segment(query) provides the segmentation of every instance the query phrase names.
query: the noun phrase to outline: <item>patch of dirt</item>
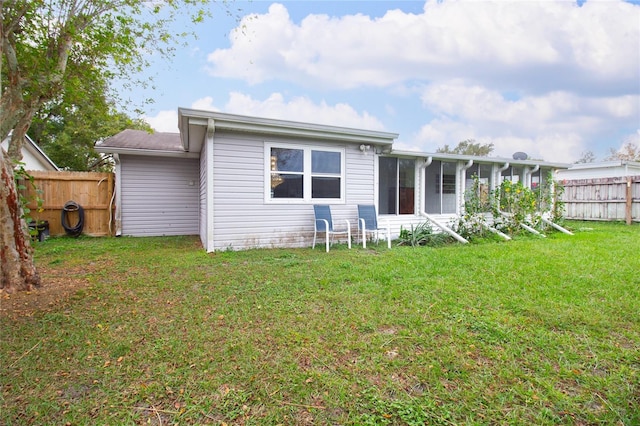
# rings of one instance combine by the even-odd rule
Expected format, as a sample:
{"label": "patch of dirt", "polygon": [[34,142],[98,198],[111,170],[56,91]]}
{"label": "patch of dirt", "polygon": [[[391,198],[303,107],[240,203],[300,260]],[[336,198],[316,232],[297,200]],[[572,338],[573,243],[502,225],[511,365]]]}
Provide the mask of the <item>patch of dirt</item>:
{"label": "patch of dirt", "polygon": [[9,293],[0,290],[0,317],[8,317],[14,319],[22,317],[29,317],[39,312],[48,312],[59,308],[69,303],[69,299],[79,291],[89,286],[88,275],[97,269],[97,264],[90,264],[79,267],[59,269],[48,267],[37,267],[42,280],[42,285],[36,290],[23,292]]}

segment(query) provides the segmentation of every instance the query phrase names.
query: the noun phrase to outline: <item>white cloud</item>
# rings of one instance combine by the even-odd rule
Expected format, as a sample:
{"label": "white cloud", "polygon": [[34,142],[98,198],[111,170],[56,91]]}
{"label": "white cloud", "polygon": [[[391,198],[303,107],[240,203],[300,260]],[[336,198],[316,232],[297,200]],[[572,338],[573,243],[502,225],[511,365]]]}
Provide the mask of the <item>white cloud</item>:
{"label": "white cloud", "polygon": [[200,110],[211,111],[219,111],[219,110],[213,103],[213,98],[209,96],[205,97],[197,100],[192,103],[191,108]]}
{"label": "white cloud", "polygon": [[[484,143],[494,143],[496,155],[508,157],[515,151],[525,151],[533,157],[553,161],[574,161],[585,149],[592,149],[596,140],[602,144],[617,145],[622,134],[633,131],[640,121],[640,6],[618,0],[603,2],[588,0],[579,6],[575,1],[478,1],[430,0],[424,4],[423,12],[414,14],[392,9],[378,19],[363,15],[330,16],[312,13],[296,23],[282,4],[273,3],[265,14],[245,16],[232,33],[229,47],[217,49],[208,55],[209,72],[214,76],[243,80],[253,86],[276,80],[286,83],[286,89],[260,86],[260,92],[272,94],[260,97],[248,91],[229,93],[227,102],[216,108],[210,96],[193,103],[194,108],[257,116],[386,131],[382,119],[412,124],[415,134],[402,133],[395,148],[428,151],[471,138]],[[365,86],[369,99],[375,99],[377,117],[350,105],[351,89]],[[162,129],[177,122],[177,113],[162,112],[148,119]],[[344,89],[344,103],[327,104],[324,100],[314,98],[324,89],[333,90],[332,96]],[[409,112],[398,102],[416,100],[416,92],[422,102],[422,107]]]}
{"label": "white cloud", "polygon": [[[177,108],[173,110],[161,110],[154,116],[144,116],[143,118],[155,131],[160,132],[177,133],[179,132],[178,123],[178,113]],[[202,110],[206,110],[217,111],[218,109],[213,104],[213,98],[208,96],[203,98],[198,99],[191,104],[191,108]]]}
{"label": "white cloud", "polygon": [[531,157],[554,161],[571,162],[578,158],[586,140],[595,134],[604,132],[615,122],[623,123],[640,116],[640,95],[599,98],[586,97],[559,91],[537,96],[527,96],[511,100],[499,93],[481,86],[468,84],[462,81],[454,80],[429,85],[424,88],[421,98],[426,108],[433,112],[436,118],[425,124],[415,136],[411,144],[433,150],[446,144],[454,146],[460,141],[471,138],[484,143],[495,143],[495,155],[510,157],[514,151],[526,151]]}
{"label": "white cloud", "polygon": [[250,95],[234,92],[230,94],[229,100],[224,109],[226,112],[254,116],[295,121],[374,130],[383,130],[384,126],[378,119],[365,111],[360,113],[346,103],[339,103],[330,105],[323,101],[317,104],[305,97],[295,97],[287,101],[281,93],[273,93],[267,98],[263,100],[254,99]]}
{"label": "white cloud", "polygon": [[[237,92],[230,92],[228,101],[222,109],[215,106],[213,102],[213,98],[208,96],[197,100],[192,103],[191,108],[212,111],[223,111],[228,113],[260,117],[330,125],[372,130],[384,130],[383,124],[375,117],[366,112],[360,113],[346,103],[339,103],[330,105],[323,101],[317,104],[305,97],[295,97],[287,101],[281,93],[273,93],[263,100],[255,99],[249,95]],[[160,111],[157,115],[143,118],[157,131],[164,132],[178,132],[178,119],[177,110]]]}
{"label": "white cloud", "polygon": [[385,87],[404,83],[408,80],[432,81],[444,78],[462,78],[493,87],[519,86],[532,92],[543,90],[557,90],[560,85],[571,85],[577,90],[589,91],[598,83],[598,90],[618,92],[624,87],[637,87],[638,67],[640,60],[640,7],[622,1],[588,2],[579,7],[575,2],[434,1],[425,2],[423,14],[412,14],[393,9],[376,20],[363,15],[331,16],[310,14],[299,23],[294,23],[285,7],[277,3],[270,6],[268,13],[244,18],[237,27],[229,49],[217,49],[208,56],[211,75],[244,79],[252,84],[275,79],[340,88],[363,86]]}
{"label": "white cloud", "polygon": [[143,118],[154,130],[158,132],[178,133],[178,117],[177,110],[164,110],[159,112],[154,116],[144,116]]}

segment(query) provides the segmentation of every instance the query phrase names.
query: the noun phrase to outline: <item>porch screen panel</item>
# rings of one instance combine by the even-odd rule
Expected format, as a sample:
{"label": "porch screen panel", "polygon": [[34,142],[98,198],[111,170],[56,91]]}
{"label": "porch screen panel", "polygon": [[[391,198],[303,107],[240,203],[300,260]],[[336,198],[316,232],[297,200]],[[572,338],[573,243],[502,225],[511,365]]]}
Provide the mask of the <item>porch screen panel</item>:
{"label": "porch screen panel", "polygon": [[441,213],[445,214],[452,213],[456,213],[456,204],[457,200],[456,193],[456,163],[450,162],[442,162],[441,184],[442,192],[442,208]]}
{"label": "porch screen panel", "polygon": [[397,182],[398,169],[397,158],[387,157],[379,157],[379,214],[396,214]]}
{"label": "porch screen panel", "polygon": [[[480,181],[480,165],[476,163],[469,168],[465,170],[465,191],[464,196],[465,202],[468,202],[472,196],[477,196],[481,193],[480,188],[474,188],[474,181],[474,176],[477,176]],[[477,191],[474,195],[474,189]],[[481,184],[479,181],[479,187]]]}
{"label": "porch screen panel", "polygon": [[520,182],[521,181],[521,177],[523,173],[523,168],[521,167],[509,167],[503,171],[501,175],[501,184],[503,180],[508,180],[514,183]]}
{"label": "porch screen panel", "polygon": [[457,185],[456,170],[456,163],[452,162],[442,162],[437,160],[425,169],[425,212],[431,214],[441,214],[456,213],[456,189]]}
{"label": "porch screen panel", "polygon": [[415,161],[411,159],[399,159],[399,198],[398,202],[400,214],[414,214],[415,210],[414,205],[415,195]]}
{"label": "porch screen panel", "polygon": [[434,160],[425,170],[425,180],[424,184],[425,192],[425,212],[431,214],[441,214],[441,209],[440,182],[441,162],[438,160]]}

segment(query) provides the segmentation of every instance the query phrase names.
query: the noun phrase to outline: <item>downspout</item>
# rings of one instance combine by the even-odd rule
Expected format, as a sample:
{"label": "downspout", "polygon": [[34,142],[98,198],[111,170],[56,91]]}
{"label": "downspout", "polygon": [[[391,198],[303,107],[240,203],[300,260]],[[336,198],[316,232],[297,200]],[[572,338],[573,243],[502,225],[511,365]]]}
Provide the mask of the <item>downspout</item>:
{"label": "downspout", "polygon": [[[542,234],[530,226],[524,223],[521,223],[520,226],[531,233],[535,234],[542,237],[546,236]],[[505,170],[510,166],[509,162],[506,162],[504,165],[497,170],[496,176],[500,176],[501,172]],[[509,214],[505,212],[499,211],[500,214],[506,217],[510,217],[510,214]]]}
{"label": "downspout", "polygon": [[421,188],[417,191],[419,200],[417,201],[418,209],[418,215],[422,210],[423,208],[419,206],[424,206],[426,201],[426,168],[430,166],[433,161],[433,156],[428,157],[423,159],[422,163],[418,165],[418,170],[419,188]]}
{"label": "downspout", "polygon": [[[509,236],[494,228],[489,226],[482,222],[481,222],[483,227],[491,232],[496,234],[506,240],[512,240]],[[469,160],[462,168],[461,173],[461,178],[467,173],[462,173],[470,168],[473,164],[473,160]],[[463,197],[466,190],[466,179],[461,179],[461,183],[464,182],[462,186],[462,191]]]}
{"label": "downspout", "polygon": [[529,170],[527,168],[526,185],[529,188],[531,188],[532,180],[532,174],[537,172],[540,168],[540,166],[538,163],[533,169]]}
{"label": "downspout", "polygon": [[498,186],[499,177],[503,171],[507,169],[510,165],[510,163],[506,162],[503,166],[498,168],[494,174],[494,178],[492,183],[493,187],[492,189],[495,190],[499,185]]}
{"label": "downspout", "polygon": [[206,242],[206,252],[213,252],[215,249],[215,238],[214,215],[214,178],[213,159],[215,127],[215,119],[209,118],[207,123],[207,127],[205,143],[205,157],[204,161],[205,173],[205,180],[199,184],[205,186],[205,210]]}
{"label": "downspout", "polygon": [[418,201],[418,207],[419,205],[418,213],[422,212],[423,208],[419,206],[425,206],[426,198],[426,184],[425,186],[426,178],[426,168],[430,166],[433,161],[433,156],[428,157],[423,159],[423,163],[419,165],[419,172],[420,186],[421,190],[419,192],[418,190],[420,199]]}
{"label": "downspout", "polygon": [[122,182],[121,163],[119,157],[120,156],[116,153],[112,156],[115,162],[115,176],[116,174],[114,193],[110,201],[109,211],[111,212],[115,201],[115,236],[118,237],[122,235],[122,225],[121,214],[122,216],[121,208],[122,204],[121,193],[121,180]]}
{"label": "downspout", "polygon": [[[574,235],[572,232],[561,226],[555,223],[549,219],[543,216],[541,216],[541,220],[545,223],[551,226],[557,230],[564,233],[568,235]],[[551,189],[552,193],[555,193],[555,185],[553,180],[552,179],[551,185]],[[538,170],[535,170],[531,172],[533,173]],[[554,198],[554,204],[555,202],[555,196]],[[539,169],[539,164],[538,167]]]}
{"label": "downspout", "polygon": [[[420,203],[419,211],[420,215],[424,217],[443,231],[450,235],[458,241],[462,243],[468,243],[468,241],[448,227],[440,223],[428,214],[426,212],[424,209],[424,202]],[[425,170],[432,162],[433,158],[431,156],[426,159],[421,167],[420,166],[422,176],[425,172]],[[421,192],[426,193],[426,189]]]}
{"label": "downspout", "polygon": [[[546,236],[538,231],[532,227],[524,223],[520,223],[521,227],[529,232],[539,236],[543,238],[546,238]],[[508,213],[500,211],[498,212],[503,216],[509,218],[513,216],[509,213]]]}

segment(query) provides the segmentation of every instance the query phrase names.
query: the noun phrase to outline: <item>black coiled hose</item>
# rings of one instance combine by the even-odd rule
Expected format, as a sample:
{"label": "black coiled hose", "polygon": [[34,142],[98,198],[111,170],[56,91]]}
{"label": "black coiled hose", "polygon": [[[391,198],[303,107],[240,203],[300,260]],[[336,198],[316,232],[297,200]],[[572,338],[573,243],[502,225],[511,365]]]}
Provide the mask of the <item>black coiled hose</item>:
{"label": "black coiled hose", "polygon": [[[84,210],[79,204],[74,201],[68,201],[64,206],[62,210],[61,217],[61,223],[67,234],[75,237],[79,236],[82,232],[84,224]],[[68,213],[78,211],[78,222],[72,227],[68,222]]]}

